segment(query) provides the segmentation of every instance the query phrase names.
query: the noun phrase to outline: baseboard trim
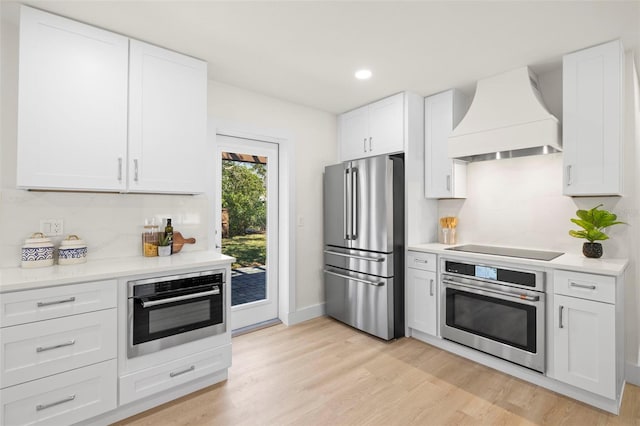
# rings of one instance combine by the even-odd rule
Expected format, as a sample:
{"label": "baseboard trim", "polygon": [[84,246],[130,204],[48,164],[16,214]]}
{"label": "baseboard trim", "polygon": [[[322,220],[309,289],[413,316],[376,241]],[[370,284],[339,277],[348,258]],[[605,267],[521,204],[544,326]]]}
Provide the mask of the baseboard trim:
{"label": "baseboard trim", "polygon": [[314,305],[300,309],[295,312],[289,314],[287,324],[289,326],[293,325],[315,318],[325,315],[326,310],[326,306],[325,302],[320,304]]}
{"label": "baseboard trim", "polygon": [[631,362],[627,362],[625,366],[625,376],[626,382],[640,387],[640,365]]}

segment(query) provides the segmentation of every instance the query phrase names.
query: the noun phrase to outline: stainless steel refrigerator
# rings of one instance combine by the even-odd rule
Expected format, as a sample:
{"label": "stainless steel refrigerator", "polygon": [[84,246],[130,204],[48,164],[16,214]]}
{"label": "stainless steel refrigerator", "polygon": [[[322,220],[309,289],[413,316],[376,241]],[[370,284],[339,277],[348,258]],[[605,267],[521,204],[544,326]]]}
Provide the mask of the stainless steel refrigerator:
{"label": "stainless steel refrigerator", "polygon": [[324,175],[324,275],[327,315],[366,332],[386,340],[404,335],[404,179],[404,160],[402,154],[363,159],[326,167]]}

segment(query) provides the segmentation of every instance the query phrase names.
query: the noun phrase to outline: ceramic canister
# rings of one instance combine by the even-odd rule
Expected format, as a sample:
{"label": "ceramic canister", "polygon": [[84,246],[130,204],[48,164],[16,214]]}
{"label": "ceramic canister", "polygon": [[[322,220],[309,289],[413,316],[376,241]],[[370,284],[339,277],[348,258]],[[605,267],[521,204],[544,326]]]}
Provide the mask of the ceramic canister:
{"label": "ceramic canister", "polygon": [[59,249],[59,254],[58,263],[61,265],[77,264],[86,262],[87,256],[87,244],[76,235],[68,235],[61,243]]}
{"label": "ceramic canister", "polygon": [[53,265],[54,260],[53,259],[54,246],[50,239],[43,234],[38,232],[33,234],[25,240],[25,244],[22,248],[21,261],[22,268],[31,268],[44,267]]}

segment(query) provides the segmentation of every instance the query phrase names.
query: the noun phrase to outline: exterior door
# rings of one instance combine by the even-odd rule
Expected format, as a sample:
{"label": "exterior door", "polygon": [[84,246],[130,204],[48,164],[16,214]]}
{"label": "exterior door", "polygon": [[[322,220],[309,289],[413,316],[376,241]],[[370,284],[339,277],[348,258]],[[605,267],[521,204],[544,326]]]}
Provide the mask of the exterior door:
{"label": "exterior door", "polygon": [[218,215],[216,235],[217,246],[221,247],[223,253],[237,258],[236,262],[232,265],[231,290],[232,305],[231,312],[231,329],[236,330],[279,318],[278,316],[278,144],[221,135],[216,135],[218,164],[217,209]]}

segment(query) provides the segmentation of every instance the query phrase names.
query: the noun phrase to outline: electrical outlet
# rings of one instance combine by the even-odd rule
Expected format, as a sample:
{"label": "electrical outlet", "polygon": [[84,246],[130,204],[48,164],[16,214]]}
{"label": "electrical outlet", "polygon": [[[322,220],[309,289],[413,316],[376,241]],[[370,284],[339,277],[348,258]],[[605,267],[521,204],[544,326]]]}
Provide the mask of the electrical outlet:
{"label": "electrical outlet", "polygon": [[44,233],[47,236],[58,236],[63,235],[63,219],[41,219],[40,222],[40,232]]}

